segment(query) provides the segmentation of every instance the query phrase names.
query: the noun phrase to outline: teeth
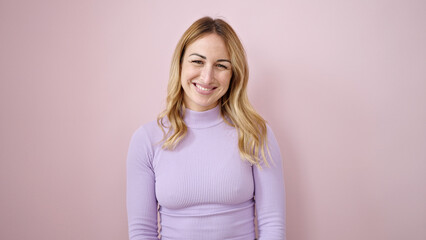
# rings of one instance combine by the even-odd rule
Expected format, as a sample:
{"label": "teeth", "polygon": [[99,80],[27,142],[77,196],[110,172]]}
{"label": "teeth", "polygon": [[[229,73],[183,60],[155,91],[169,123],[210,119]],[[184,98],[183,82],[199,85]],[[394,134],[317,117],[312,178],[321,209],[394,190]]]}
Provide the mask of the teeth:
{"label": "teeth", "polygon": [[202,87],[197,84],[195,84],[197,88],[201,89],[202,90],[207,91],[212,90],[207,88]]}

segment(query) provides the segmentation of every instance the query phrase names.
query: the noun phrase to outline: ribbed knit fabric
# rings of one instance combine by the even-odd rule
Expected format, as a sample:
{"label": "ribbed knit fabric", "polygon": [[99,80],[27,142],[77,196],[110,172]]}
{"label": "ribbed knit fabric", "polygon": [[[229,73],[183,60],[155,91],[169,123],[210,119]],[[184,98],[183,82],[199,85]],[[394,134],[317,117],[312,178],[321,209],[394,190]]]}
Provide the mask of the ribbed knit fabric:
{"label": "ribbed knit fabric", "polygon": [[236,129],[225,123],[220,114],[220,105],[207,111],[199,112],[186,109],[184,119],[188,129],[187,134],[174,151],[163,150],[159,143],[164,135],[155,120],[136,129],[131,139],[127,159],[127,205],[130,240],[158,239],[157,220],[157,203],[159,204],[161,235],[163,240],[221,240],[225,239],[236,240],[251,240],[255,238],[254,223],[254,204],[256,207],[259,229],[259,240],[285,240],[285,196],[281,157],[279,147],[272,131],[268,125],[268,141],[274,165],[269,168],[265,166],[260,170],[240,158],[238,147],[238,135]]}

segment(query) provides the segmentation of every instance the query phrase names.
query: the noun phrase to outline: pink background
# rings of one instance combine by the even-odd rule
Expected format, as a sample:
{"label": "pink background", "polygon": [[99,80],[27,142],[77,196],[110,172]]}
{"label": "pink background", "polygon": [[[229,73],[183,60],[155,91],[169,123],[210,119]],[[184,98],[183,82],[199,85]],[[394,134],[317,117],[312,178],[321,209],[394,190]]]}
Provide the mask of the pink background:
{"label": "pink background", "polygon": [[114,240],[127,238],[127,225],[125,201],[125,159],[131,134],[140,125],[154,119],[164,107],[169,66],[173,49],[184,30],[195,20],[205,15],[224,17],[236,30],[247,50],[251,73],[249,92],[252,103],[271,125],[280,144],[284,160],[287,197],[288,240],[377,240],[426,240],[426,1],[343,1],[337,0],[315,1],[130,1],[58,1],[52,0],[38,1],[0,0],[0,125],[1,129],[0,140],[0,239]]}

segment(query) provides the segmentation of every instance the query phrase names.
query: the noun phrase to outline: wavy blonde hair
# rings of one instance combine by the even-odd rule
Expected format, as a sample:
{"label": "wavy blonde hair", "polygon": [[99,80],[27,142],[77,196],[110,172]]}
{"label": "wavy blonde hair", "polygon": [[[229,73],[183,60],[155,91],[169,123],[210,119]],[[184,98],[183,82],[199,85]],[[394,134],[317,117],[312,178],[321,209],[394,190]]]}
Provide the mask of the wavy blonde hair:
{"label": "wavy blonde hair", "polygon": [[[162,149],[173,150],[185,136],[187,132],[187,127],[183,119],[185,108],[183,99],[184,93],[181,84],[181,78],[182,61],[186,48],[192,43],[201,37],[211,33],[215,33],[224,39],[227,49],[229,53],[232,67],[232,75],[228,90],[220,100],[218,104],[221,104],[221,113],[222,117],[226,123],[236,128],[238,132],[238,145],[241,158],[246,160],[259,167],[262,161],[269,167],[265,152],[270,156],[267,140],[267,129],[265,121],[254,109],[249,102],[247,95],[248,71],[248,65],[244,48],[235,31],[224,20],[207,17],[203,17],[192,24],[185,32],[179,41],[174,52],[172,59],[168,87],[168,92],[166,102],[166,109],[158,115],[157,122],[163,131],[164,137],[162,143]],[[167,117],[169,125],[167,127],[163,120]]]}

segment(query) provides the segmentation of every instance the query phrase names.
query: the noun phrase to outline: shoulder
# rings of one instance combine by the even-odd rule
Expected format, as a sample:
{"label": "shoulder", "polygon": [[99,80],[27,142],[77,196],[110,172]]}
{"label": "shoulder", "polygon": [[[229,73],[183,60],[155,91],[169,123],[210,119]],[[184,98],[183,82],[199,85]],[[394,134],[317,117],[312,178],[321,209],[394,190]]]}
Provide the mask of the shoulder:
{"label": "shoulder", "polygon": [[132,139],[145,142],[153,142],[157,141],[160,136],[160,141],[161,139],[162,133],[161,128],[157,125],[157,120],[153,120],[151,121],[141,125],[133,132]]}
{"label": "shoulder", "polygon": [[269,141],[274,140],[272,141],[276,141],[275,135],[273,130],[271,126],[266,122],[265,121],[266,129],[266,136],[268,140]]}
{"label": "shoulder", "polygon": [[130,142],[128,150],[127,159],[127,163],[130,169],[134,169],[132,168],[138,169],[141,167],[147,167],[152,169],[152,162],[154,158],[156,150],[160,145],[158,145],[162,138],[162,129],[158,126],[156,121],[151,121],[141,125],[133,132]]}
{"label": "shoulder", "polygon": [[267,137],[266,135],[268,147],[271,154],[273,155],[272,158],[274,161],[274,163],[276,158],[281,159],[280,147],[276,137],[272,128],[269,124],[266,123],[267,131]]}
{"label": "shoulder", "polygon": [[158,125],[156,120],[154,120],[147,123],[140,125],[133,133],[131,139],[131,145],[132,145],[141,149],[152,151],[153,146],[162,139],[162,131],[160,127]]}

